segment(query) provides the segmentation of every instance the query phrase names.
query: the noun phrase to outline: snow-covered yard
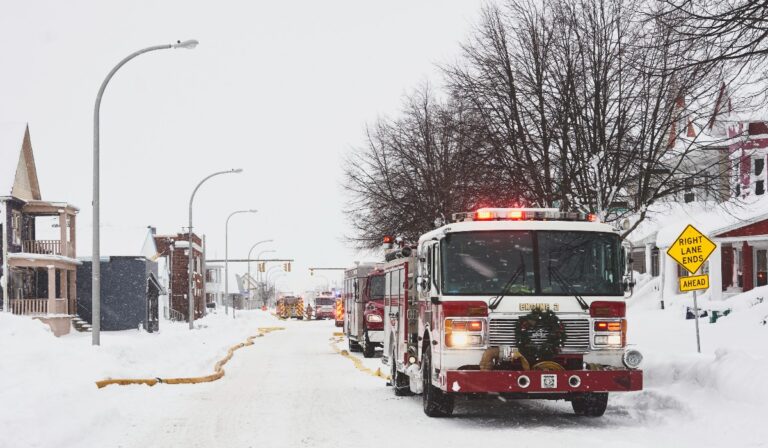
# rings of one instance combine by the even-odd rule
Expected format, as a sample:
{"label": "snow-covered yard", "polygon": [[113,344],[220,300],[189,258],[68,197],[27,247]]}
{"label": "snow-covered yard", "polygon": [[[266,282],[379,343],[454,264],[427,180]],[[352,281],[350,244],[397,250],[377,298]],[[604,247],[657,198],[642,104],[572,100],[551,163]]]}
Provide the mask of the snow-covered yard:
{"label": "snow-covered yard", "polygon": [[[454,419],[434,420],[423,415],[418,397],[395,398],[381,379],[362,373],[332,348],[333,322],[280,321],[261,311],[242,312],[236,320],[222,314],[208,316],[199,322],[201,329],[190,332],[184,323],[163,323],[160,334],[127,331],[102,334],[102,347],[92,348],[88,334],[73,334],[56,339],[39,322],[15,316],[0,314],[0,374],[4,379],[0,391],[0,447],[99,446],[393,446],[392,434],[406,432],[414,444],[427,446],[439,431],[441,441],[451,440],[458,444],[482,440],[528,446],[538,443],[590,447],[600,440],[615,446],[768,446],[768,390],[763,383],[768,367],[768,326],[762,322],[768,315],[768,301],[759,302],[759,297],[768,297],[768,288],[760,288],[725,303],[735,311],[715,324],[701,320],[703,354],[697,354],[693,321],[684,319],[685,296],[674,297],[663,311],[657,309],[652,286],[629,300],[630,340],[644,352],[645,388],[642,392],[612,395],[606,415],[599,420],[574,417],[567,402],[507,402],[491,399],[460,401]],[[98,390],[93,381],[109,377],[161,377],[207,375],[229,346],[257,333],[258,326],[286,326],[286,330],[257,339],[254,345],[237,352],[226,368],[228,375],[218,382],[189,386],[111,386]],[[379,358],[361,360],[373,370],[381,366]]]}

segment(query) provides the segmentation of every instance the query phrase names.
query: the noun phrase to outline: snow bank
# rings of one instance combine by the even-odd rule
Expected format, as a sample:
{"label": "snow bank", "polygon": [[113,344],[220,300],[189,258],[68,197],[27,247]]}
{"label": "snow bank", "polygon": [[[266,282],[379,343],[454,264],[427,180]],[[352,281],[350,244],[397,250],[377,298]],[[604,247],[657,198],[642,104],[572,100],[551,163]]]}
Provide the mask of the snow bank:
{"label": "snow bank", "polygon": [[[145,386],[110,387],[100,390],[93,384],[97,380],[112,377],[150,377],[197,376],[211,373],[215,362],[223,357],[229,347],[256,333],[259,326],[274,325],[275,321],[271,315],[257,311],[239,312],[237,320],[222,313],[207,316],[196,323],[197,329],[190,331],[186,323],[161,322],[161,332],[152,334],[137,330],[114,332],[102,332],[100,348],[91,346],[91,334],[75,333],[59,338],[54,337],[47,325],[30,318],[0,312],[0,376],[3,380],[0,392],[0,446],[78,446],[77,442],[86,428],[119,418],[119,414],[127,409],[141,409],[151,404],[153,394],[168,393],[160,389],[176,388],[169,393],[184,393],[183,389],[194,386],[156,386],[150,390]],[[14,434],[13,441],[2,435]]]}

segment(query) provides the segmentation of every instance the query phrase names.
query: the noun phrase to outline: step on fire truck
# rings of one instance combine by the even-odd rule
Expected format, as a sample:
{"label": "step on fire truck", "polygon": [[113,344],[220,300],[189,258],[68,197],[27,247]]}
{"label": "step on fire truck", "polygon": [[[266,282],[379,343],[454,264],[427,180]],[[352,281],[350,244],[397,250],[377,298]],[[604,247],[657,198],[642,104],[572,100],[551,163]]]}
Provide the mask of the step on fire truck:
{"label": "step on fire truck", "polygon": [[278,299],[276,304],[278,317],[284,319],[295,318],[301,320],[304,318],[304,309],[303,300],[301,297],[291,296],[285,296]]}
{"label": "step on fire truck", "polygon": [[455,214],[452,222],[423,235],[414,247],[401,242],[387,252],[384,270],[384,364],[389,366],[395,396],[422,393],[424,413],[434,417],[452,415],[455,396],[491,394],[505,398],[563,399],[571,402],[576,415],[601,416],[605,412],[609,393],[642,390],[642,371],[637,369],[643,358],[639,351],[627,346],[626,295],[631,294],[632,278],[627,267],[627,253],[617,231],[590,215],[547,209],[495,208]]}
{"label": "step on fire truck", "polygon": [[383,341],[383,320],[384,272],[380,269],[381,263],[363,263],[345,271],[343,292],[345,316],[344,327],[344,332],[348,340],[350,352],[363,352],[364,357],[369,358],[373,357],[377,347],[382,347]]}
{"label": "step on fire truck", "polygon": [[316,320],[327,319],[335,319],[335,305],[336,299],[330,290],[325,292],[318,292],[313,300],[314,304],[314,317]]}

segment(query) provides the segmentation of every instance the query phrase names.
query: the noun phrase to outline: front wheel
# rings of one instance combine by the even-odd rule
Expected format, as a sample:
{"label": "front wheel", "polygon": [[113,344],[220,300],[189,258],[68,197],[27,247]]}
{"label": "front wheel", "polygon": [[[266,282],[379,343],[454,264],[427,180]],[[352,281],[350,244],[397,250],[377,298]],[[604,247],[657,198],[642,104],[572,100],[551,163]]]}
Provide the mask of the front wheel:
{"label": "front wheel", "polygon": [[608,392],[601,392],[599,393],[586,393],[582,396],[578,398],[574,398],[571,402],[574,411],[576,415],[592,417],[601,417],[605,412],[607,407],[608,397]]}
{"label": "front wheel", "polygon": [[448,417],[453,413],[454,407],[454,398],[433,385],[431,381],[432,374],[431,357],[431,347],[427,346],[422,359],[422,368],[423,390],[422,394],[423,402],[423,408],[426,415],[432,417]]}
{"label": "front wheel", "polygon": [[400,373],[397,369],[396,362],[394,352],[390,358],[391,368],[391,375],[390,382],[393,388],[395,396],[407,396],[412,395],[410,389],[409,378],[406,374]]}
{"label": "front wheel", "polygon": [[372,343],[368,338],[368,336],[366,332],[364,336],[363,356],[366,358],[372,358],[375,354],[375,344]]}
{"label": "front wheel", "polygon": [[359,343],[358,343],[350,338],[348,338],[348,344],[349,352],[358,352],[362,351],[362,348]]}

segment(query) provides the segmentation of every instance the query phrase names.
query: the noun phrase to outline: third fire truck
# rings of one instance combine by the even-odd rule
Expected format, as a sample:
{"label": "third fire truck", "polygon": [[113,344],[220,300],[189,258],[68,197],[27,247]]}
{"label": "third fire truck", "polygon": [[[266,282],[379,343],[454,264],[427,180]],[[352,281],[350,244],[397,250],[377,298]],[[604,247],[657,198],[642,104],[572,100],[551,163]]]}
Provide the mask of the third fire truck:
{"label": "third fire truck", "polygon": [[381,263],[363,263],[345,271],[343,292],[344,306],[344,332],[348,340],[350,351],[362,351],[365,358],[370,358],[374,356],[376,348],[382,346],[383,340],[383,325],[384,272],[380,269]]}
{"label": "third fire truck", "polygon": [[494,208],[454,214],[454,221],[421,236],[417,245],[401,244],[388,251],[384,267],[384,363],[389,365],[395,395],[422,393],[424,412],[430,416],[449,416],[453,411],[455,395],[490,394],[507,398],[563,399],[571,402],[576,415],[601,416],[606,409],[609,393],[642,390],[642,371],[637,369],[642,359],[640,352],[628,346],[625,294],[631,292],[632,282],[626,266],[626,252],[618,233],[611,226],[597,222],[592,215],[547,209]]}

